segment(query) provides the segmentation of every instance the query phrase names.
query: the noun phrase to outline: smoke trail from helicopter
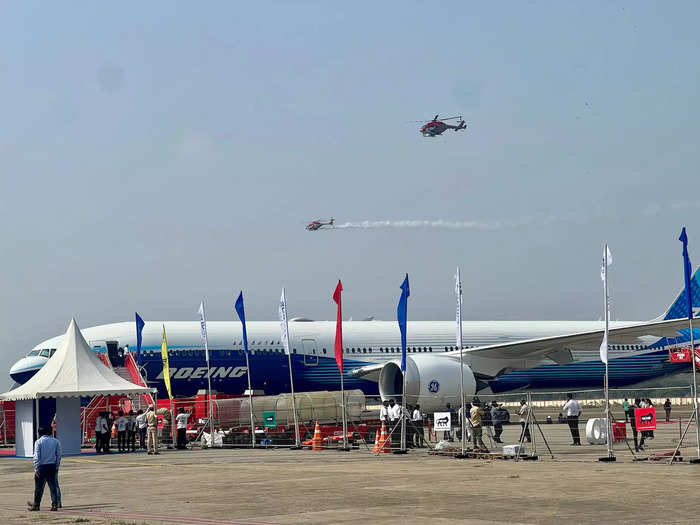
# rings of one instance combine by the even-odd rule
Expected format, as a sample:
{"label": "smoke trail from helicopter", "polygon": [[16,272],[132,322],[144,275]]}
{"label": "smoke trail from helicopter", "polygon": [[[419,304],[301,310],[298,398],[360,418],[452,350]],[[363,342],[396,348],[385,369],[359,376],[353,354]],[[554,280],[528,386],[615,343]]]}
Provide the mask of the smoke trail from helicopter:
{"label": "smoke trail from helicopter", "polygon": [[451,229],[492,230],[497,230],[514,226],[517,224],[497,221],[493,222],[483,221],[447,221],[440,219],[436,220],[382,220],[372,221],[368,220],[357,222],[347,222],[335,225],[334,228],[339,229],[371,229],[394,228],[428,228]]}

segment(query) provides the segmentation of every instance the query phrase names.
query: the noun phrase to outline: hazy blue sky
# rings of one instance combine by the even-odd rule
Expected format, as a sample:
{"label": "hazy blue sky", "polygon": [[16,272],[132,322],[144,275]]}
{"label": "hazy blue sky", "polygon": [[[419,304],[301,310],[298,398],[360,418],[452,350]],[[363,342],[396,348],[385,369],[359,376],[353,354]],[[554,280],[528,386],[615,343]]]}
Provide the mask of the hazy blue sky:
{"label": "hazy blue sky", "polygon": [[[326,320],[334,316],[331,294],[338,276],[343,279],[346,315],[393,319],[404,272],[411,275],[410,319],[452,319],[455,265],[462,266],[467,319],[598,319],[601,312],[599,269],[602,242],[609,241],[616,260],[610,274],[614,319],[646,319],[660,314],[682,286],[679,231],[687,225],[695,263],[700,263],[698,148],[700,73],[700,4],[696,2],[208,2],[0,2],[0,228],[4,249],[0,286],[0,355],[7,366],[40,341],[64,331],[72,315],[84,326],[131,319],[135,309],[146,319],[196,319],[199,301],[205,297],[210,320],[231,320],[237,291],[244,288],[249,319],[274,320],[281,286],[286,285],[291,314]],[[331,216],[339,221],[425,219],[486,222],[492,229],[405,228],[305,232],[307,221]],[[464,114],[470,129],[435,139],[422,138],[414,121],[435,115]]]}

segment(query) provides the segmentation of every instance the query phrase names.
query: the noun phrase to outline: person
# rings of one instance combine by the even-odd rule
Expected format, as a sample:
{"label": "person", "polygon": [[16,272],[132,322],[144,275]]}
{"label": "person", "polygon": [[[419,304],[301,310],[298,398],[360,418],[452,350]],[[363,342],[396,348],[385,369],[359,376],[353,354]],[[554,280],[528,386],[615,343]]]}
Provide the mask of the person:
{"label": "person", "polygon": [[128,415],[127,434],[127,446],[126,444],[127,452],[130,448],[131,452],[135,452],[136,448],[136,437],[135,439],[137,429],[136,418],[133,410],[130,410]]}
{"label": "person", "polygon": [[420,405],[416,404],[413,411],[411,419],[413,427],[413,446],[418,448],[423,446],[422,442],[424,438],[423,421],[423,415],[420,409]]}
{"label": "person", "polygon": [[159,454],[157,439],[157,431],[158,419],[153,406],[151,403],[148,407],[146,414],[147,430],[147,438],[148,454]]}
{"label": "person", "polygon": [[623,411],[625,415],[625,419],[627,423],[629,420],[628,414],[630,409],[630,404],[627,398],[626,397],[622,403],[622,405]]}
{"label": "person", "polygon": [[666,398],[666,399],[663,405],[665,412],[665,420],[666,422],[670,422],[671,411],[672,409],[672,405],[669,398]]}
{"label": "person", "polygon": [[146,418],[146,414],[140,408],[137,412],[136,421],[140,442],[140,448],[144,450],[147,448],[146,443],[147,425]]}
{"label": "person", "polygon": [[96,440],[95,445],[96,453],[104,453],[108,452],[108,437],[109,427],[105,411],[100,411],[95,421],[95,428]]}
{"label": "person", "polygon": [[185,412],[184,408],[180,407],[178,410],[178,414],[175,419],[176,419],[177,431],[177,441],[176,448],[182,450],[186,449],[186,439],[187,421],[190,414]]}
{"label": "person", "polygon": [[634,400],[634,404],[630,407],[628,415],[631,427],[633,434],[634,443],[635,447],[635,452],[644,451],[645,436],[643,431],[641,435],[641,440],[642,441],[638,442],[638,433],[636,425],[636,419],[633,411],[637,408],[641,408],[641,400],[638,398]]}
{"label": "person", "polygon": [[522,399],[520,406],[519,411],[521,430],[521,434],[519,440],[521,443],[525,440],[529,443],[531,442],[531,438],[529,426],[527,423],[527,417],[529,410],[529,406],[526,400]]}
{"label": "person", "polygon": [[119,410],[117,419],[115,423],[117,429],[118,451],[119,453],[123,453],[127,451],[127,434],[128,418],[124,416],[123,410]]}
{"label": "person", "polygon": [[384,423],[387,427],[389,424],[389,402],[388,400],[384,400],[382,405],[380,409],[379,416],[380,423]]}
{"label": "person", "polygon": [[56,471],[60,465],[61,457],[61,448],[59,440],[51,436],[52,430],[50,427],[43,427],[38,431],[41,437],[36,441],[34,449],[34,473],[35,485],[33,502],[28,502],[28,511],[39,511],[45,485],[48,483],[52,502],[51,507],[51,511],[58,511],[59,501],[56,484]]}
{"label": "person", "polygon": [[582,411],[578,402],[574,400],[572,393],[567,393],[567,400],[562,409],[563,414],[566,416],[573,442],[572,441],[572,446],[579,446],[581,445],[578,425],[579,417]]}
{"label": "person", "polygon": [[470,417],[473,440],[473,449],[476,451],[489,452],[483,441],[482,434],[482,419],[484,415],[484,411],[481,407],[481,403],[478,397],[474,397],[472,407],[470,413]]}
{"label": "person", "polygon": [[[397,404],[393,398],[389,402],[389,408],[388,412],[390,427],[388,430],[390,436],[392,432],[395,429],[400,432],[397,426],[400,420],[401,412],[401,406]],[[400,438],[398,439],[392,439],[391,444],[392,448],[396,448],[400,447]]]}
{"label": "person", "polygon": [[218,448],[223,448],[223,440],[226,434],[226,433],[218,428],[219,427],[214,427],[212,437],[212,446]]}
{"label": "person", "polygon": [[[446,409],[450,415],[450,422],[451,426],[456,426],[457,422],[455,416],[455,414],[452,408],[450,403],[446,403]],[[443,439],[446,441],[452,441],[452,435],[451,430],[445,430],[443,434]]]}
{"label": "person", "polygon": [[503,431],[503,422],[505,421],[503,413],[503,410],[499,407],[498,403],[494,400],[491,407],[491,419],[493,426],[494,434],[494,438],[493,438],[496,443],[504,443],[500,438]]}
{"label": "person", "polygon": [[[644,432],[646,438],[649,439],[654,439],[654,432],[653,430],[649,430]],[[652,408],[655,406],[654,405],[650,398],[646,398],[645,401],[645,407],[648,408]]]}

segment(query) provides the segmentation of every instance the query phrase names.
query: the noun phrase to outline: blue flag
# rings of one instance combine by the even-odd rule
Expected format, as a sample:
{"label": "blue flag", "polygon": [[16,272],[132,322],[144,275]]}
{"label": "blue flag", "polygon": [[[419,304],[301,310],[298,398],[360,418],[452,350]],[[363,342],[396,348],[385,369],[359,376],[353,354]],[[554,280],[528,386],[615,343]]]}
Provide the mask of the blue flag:
{"label": "blue flag", "polygon": [[408,275],[407,273],[401,287],[402,292],[399,301],[397,311],[397,318],[401,335],[401,350],[402,354],[401,361],[401,368],[402,372],[406,372],[406,333],[407,311],[407,300],[410,294]]}
{"label": "blue flag", "polygon": [[683,244],[684,273],[685,285],[685,290],[687,298],[687,310],[689,319],[693,318],[693,302],[692,298],[691,275],[692,270],[688,252],[688,239],[685,227],[683,227],[682,232],[679,239]]}
{"label": "blue flag", "polygon": [[243,337],[244,351],[247,355],[248,351],[248,345],[246,325],[244,308],[243,295],[241,291],[236,301],[235,306],[237,313],[242,324],[242,331]]}
{"label": "blue flag", "polygon": [[141,357],[142,335],[142,331],[145,325],[145,323],[138,313],[135,313],[136,329],[137,343],[136,358],[138,367],[141,365]]}

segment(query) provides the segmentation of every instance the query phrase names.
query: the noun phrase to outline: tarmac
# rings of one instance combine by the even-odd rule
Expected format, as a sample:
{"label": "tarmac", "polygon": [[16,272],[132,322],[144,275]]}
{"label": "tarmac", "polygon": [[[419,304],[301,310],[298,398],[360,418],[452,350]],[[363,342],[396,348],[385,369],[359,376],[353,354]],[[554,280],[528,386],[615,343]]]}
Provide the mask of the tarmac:
{"label": "tarmac", "polygon": [[[89,455],[64,458],[59,472],[64,508],[58,512],[49,512],[50,503],[47,489],[40,514],[27,512],[25,502],[32,497],[33,485],[31,460],[0,456],[0,506],[6,523],[67,523],[140,524],[184,523],[203,524],[283,524],[500,523],[651,523],[699,523],[693,493],[700,476],[700,467],[686,461],[695,454],[694,446],[684,449],[685,462],[673,464],[635,460],[624,443],[616,445],[617,463],[601,463],[596,460],[605,453],[605,446],[566,447],[552,435],[566,431],[565,425],[542,425],[554,444],[554,460],[538,445],[539,461],[519,461],[496,459],[460,459],[430,455],[425,449],[411,450],[405,456],[386,454],[375,456],[366,448],[351,451],[266,449],[163,450],[160,455],[133,454]],[[679,431],[673,424],[658,430],[654,446],[672,442],[670,436]],[[519,426],[506,426],[505,442],[517,440]]]}

